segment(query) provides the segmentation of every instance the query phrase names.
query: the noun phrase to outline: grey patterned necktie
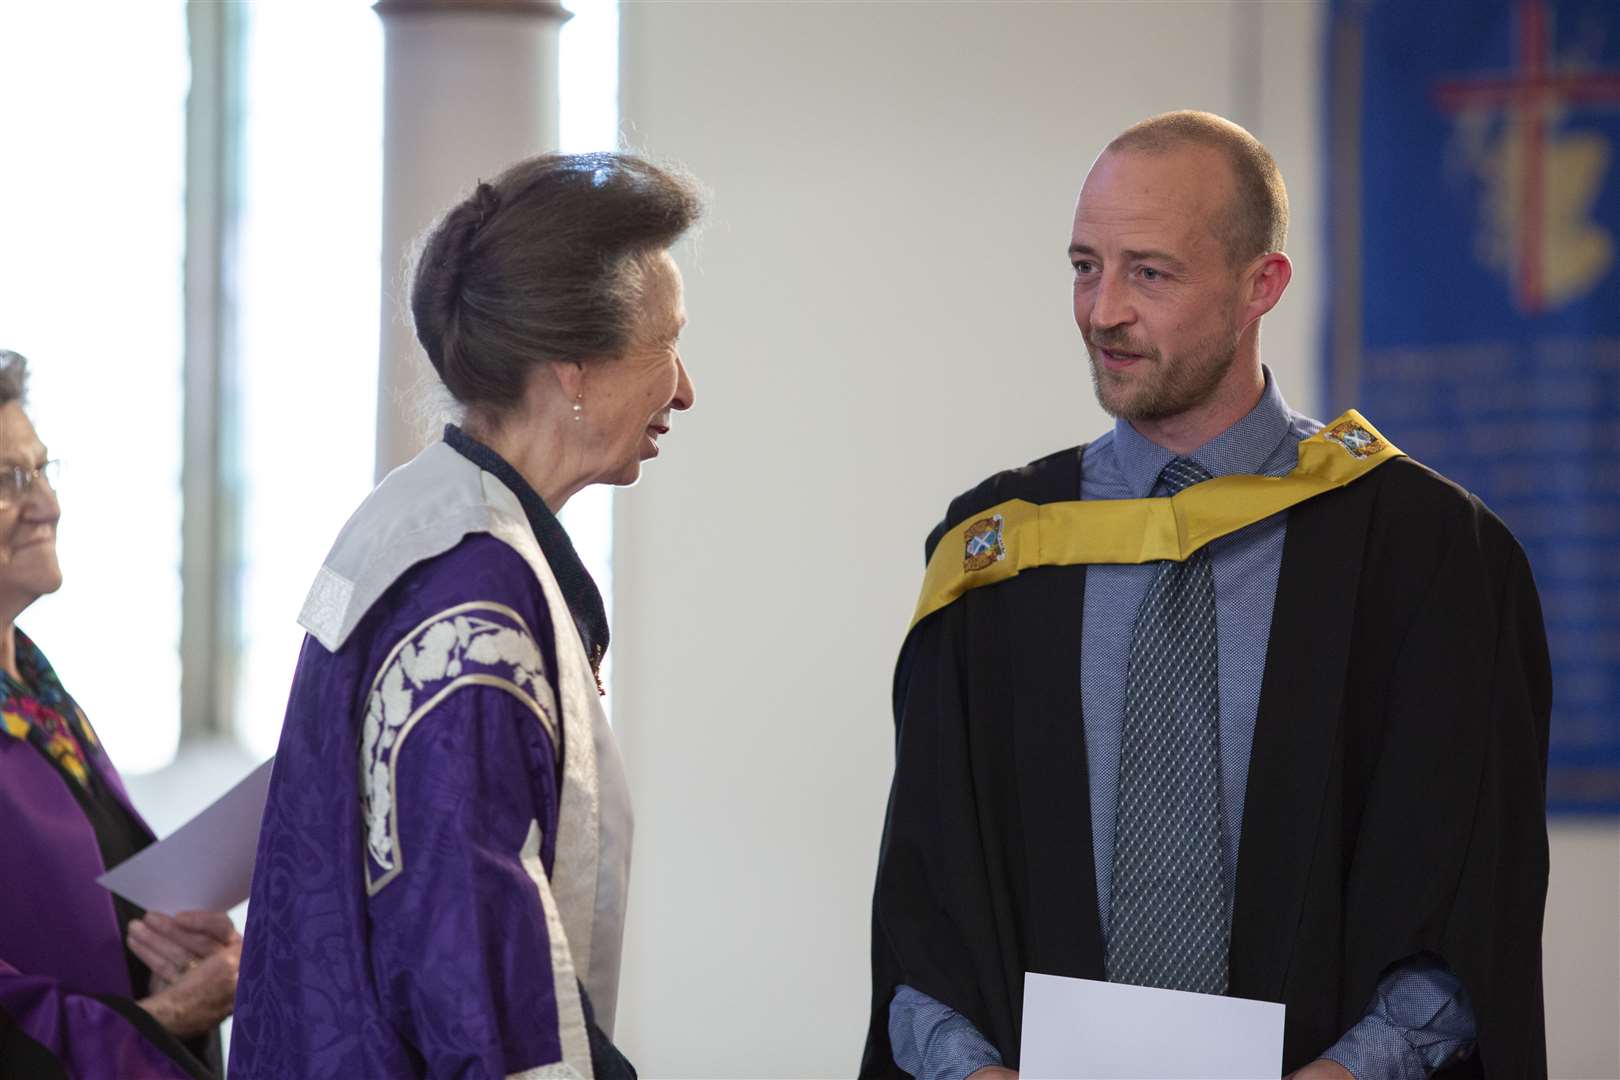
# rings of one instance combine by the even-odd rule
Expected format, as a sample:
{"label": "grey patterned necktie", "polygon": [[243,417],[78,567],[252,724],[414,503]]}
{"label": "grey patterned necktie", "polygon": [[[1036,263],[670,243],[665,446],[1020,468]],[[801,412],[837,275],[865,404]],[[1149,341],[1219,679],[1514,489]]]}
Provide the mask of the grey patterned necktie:
{"label": "grey patterned necktie", "polygon": [[[1111,929],[1105,953],[1109,981],[1205,993],[1221,994],[1227,989],[1229,922],[1223,867],[1219,772],[1219,705],[1214,582],[1208,549],[1204,547],[1184,562],[1162,562],[1138,614],[1132,642],[1126,688],[1112,882]],[[1211,475],[1194,461],[1176,457],[1161,472],[1161,481],[1174,493]]]}

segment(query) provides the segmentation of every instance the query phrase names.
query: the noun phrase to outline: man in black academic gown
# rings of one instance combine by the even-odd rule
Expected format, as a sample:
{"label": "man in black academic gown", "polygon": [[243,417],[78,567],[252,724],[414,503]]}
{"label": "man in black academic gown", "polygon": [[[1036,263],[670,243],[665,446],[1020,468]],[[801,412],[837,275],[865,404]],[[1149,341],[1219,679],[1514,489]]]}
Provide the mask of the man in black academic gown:
{"label": "man in black academic gown", "polygon": [[954,1080],[1010,1075],[1018,1060],[1024,973],[1038,972],[1285,1002],[1284,1070],[1299,1078],[1546,1075],[1539,943],[1548,866],[1543,790],[1551,687],[1539,602],[1523,552],[1501,522],[1473,496],[1405,456],[1355,412],[1325,426],[1289,410],[1259,355],[1259,322],[1288,286],[1286,193],[1271,155],[1243,129],[1205,113],[1171,113],[1129,128],[1095,162],[1078,200],[1071,245],[1075,318],[1087,345],[1099,401],[1118,421],[1101,439],[992,477],[954,500],[927,542],[928,578],[895,675],[897,758],[874,899],[874,1003],[861,1075]]}

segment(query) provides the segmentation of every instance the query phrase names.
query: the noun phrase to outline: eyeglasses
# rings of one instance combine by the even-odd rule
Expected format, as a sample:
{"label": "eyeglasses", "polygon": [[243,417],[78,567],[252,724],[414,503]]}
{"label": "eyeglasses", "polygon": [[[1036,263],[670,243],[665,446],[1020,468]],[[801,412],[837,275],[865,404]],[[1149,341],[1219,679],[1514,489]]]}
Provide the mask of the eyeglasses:
{"label": "eyeglasses", "polygon": [[22,501],[39,481],[43,480],[47,488],[54,493],[59,483],[61,472],[61,460],[52,459],[35,468],[15,465],[0,465],[0,507],[9,507]]}

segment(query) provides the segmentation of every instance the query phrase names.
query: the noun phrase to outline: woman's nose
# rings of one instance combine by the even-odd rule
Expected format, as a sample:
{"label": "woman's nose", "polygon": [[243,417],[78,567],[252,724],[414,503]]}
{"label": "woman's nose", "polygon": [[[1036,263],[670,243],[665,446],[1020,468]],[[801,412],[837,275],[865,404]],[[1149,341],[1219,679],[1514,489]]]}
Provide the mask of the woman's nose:
{"label": "woman's nose", "polygon": [[21,502],[22,516],[27,520],[35,522],[53,522],[60,517],[60,505],[56,492],[43,475],[36,475],[35,479],[23,496]]}
{"label": "woman's nose", "polygon": [[677,355],[678,381],[675,395],[671,402],[671,407],[677,410],[686,410],[691,408],[695,399],[695,391],[691,380],[683,361]]}

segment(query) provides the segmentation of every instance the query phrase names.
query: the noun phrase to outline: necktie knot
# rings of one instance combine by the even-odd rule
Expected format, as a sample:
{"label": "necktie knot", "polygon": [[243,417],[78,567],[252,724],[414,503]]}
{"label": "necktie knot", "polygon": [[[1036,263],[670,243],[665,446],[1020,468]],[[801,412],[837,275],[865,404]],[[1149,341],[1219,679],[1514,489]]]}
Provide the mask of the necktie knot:
{"label": "necktie knot", "polygon": [[1161,471],[1159,479],[1168,488],[1170,496],[1176,494],[1187,487],[1212,478],[1211,474],[1202,466],[1191,458],[1175,457]]}

